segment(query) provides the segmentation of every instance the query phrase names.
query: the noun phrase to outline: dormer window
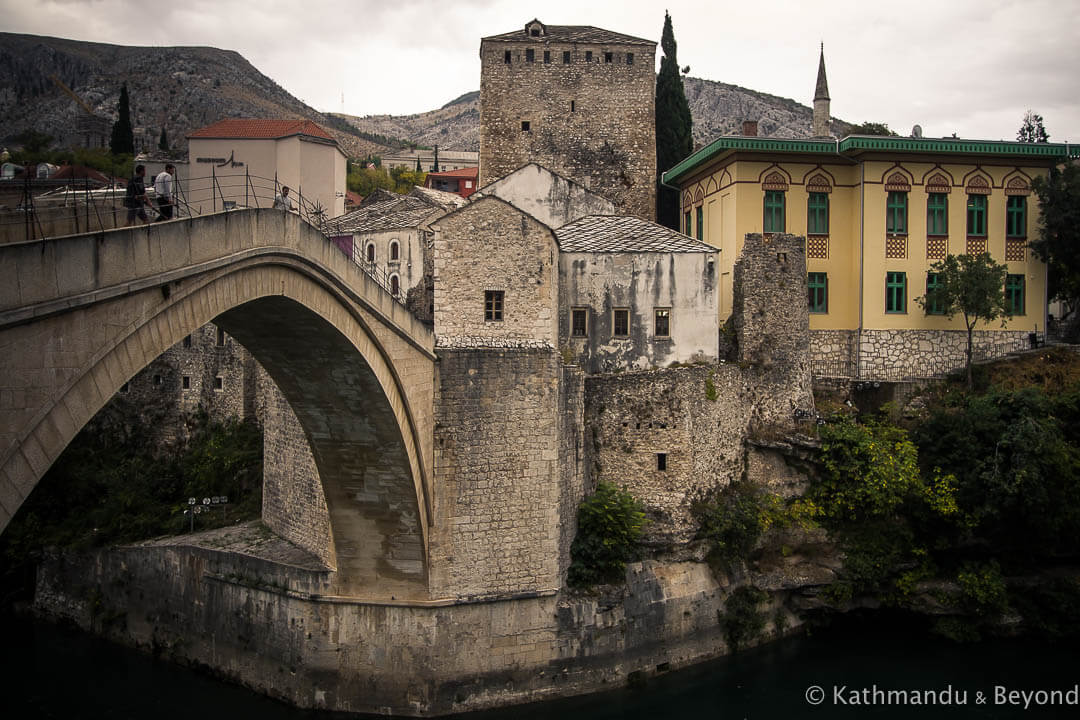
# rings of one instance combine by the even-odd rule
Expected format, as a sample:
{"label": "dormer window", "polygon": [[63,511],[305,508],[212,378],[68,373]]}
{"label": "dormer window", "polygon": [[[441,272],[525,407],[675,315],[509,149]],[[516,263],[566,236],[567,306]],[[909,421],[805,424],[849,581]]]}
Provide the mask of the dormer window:
{"label": "dormer window", "polygon": [[542,37],[546,35],[546,29],[542,23],[534,19],[525,26],[527,36],[532,37]]}

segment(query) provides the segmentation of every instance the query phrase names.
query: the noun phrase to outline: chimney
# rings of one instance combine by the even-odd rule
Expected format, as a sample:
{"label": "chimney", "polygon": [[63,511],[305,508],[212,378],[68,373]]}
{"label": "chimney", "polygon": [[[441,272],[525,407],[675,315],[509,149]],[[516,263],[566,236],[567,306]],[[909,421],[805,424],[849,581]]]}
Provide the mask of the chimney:
{"label": "chimney", "polygon": [[758,124],[756,120],[744,120],[742,124],[742,136],[755,137],[758,135]]}

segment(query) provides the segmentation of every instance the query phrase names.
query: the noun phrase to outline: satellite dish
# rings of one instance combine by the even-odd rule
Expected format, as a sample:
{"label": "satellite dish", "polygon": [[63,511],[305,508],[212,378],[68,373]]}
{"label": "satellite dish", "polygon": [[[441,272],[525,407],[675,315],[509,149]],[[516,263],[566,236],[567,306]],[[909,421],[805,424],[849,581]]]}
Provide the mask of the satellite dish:
{"label": "satellite dish", "polygon": [[923,138],[923,132],[921,126],[918,124],[914,125],[911,133],[911,137],[916,138]]}

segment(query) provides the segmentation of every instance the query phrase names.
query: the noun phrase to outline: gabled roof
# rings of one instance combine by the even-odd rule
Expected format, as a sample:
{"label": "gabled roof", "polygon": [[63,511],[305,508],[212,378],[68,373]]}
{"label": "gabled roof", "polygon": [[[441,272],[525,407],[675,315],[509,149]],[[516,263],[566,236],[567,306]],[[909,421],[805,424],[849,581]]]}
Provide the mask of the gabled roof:
{"label": "gabled roof", "polygon": [[631,216],[605,215],[594,215],[581,218],[561,227],[555,231],[562,252],[621,253],[648,252],[662,253],[716,252],[716,248],[655,223]]}
{"label": "gabled roof", "polygon": [[436,206],[448,211],[461,207],[466,204],[466,200],[458,194],[450,192],[419,186],[414,186],[408,196],[416,197]]}
{"label": "gabled roof", "polygon": [[492,41],[500,42],[507,41],[557,42],[607,44],[631,44],[656,46],[656,41],[644,39],[590,26],[576,26],[544,25],[544,35],[537,37],[531,36],[523,29],[483,38],[481,42]]}
{"label": "gabled roof", "polygon": [[355,210],[328,222],[327,227],[329,233],[357,233],[416,228],[447,211],[465,205],[465,200],[456,194],[423,188],[414,187],[408,195],[374,192]]}
{"label": "gabled roof", "polygon": [[276,139],[299,135],[335,142],[333,137],[319,125],[309,120],[301,119],[230,118],[226,118],[189,134],[187,138],[240,139]]}

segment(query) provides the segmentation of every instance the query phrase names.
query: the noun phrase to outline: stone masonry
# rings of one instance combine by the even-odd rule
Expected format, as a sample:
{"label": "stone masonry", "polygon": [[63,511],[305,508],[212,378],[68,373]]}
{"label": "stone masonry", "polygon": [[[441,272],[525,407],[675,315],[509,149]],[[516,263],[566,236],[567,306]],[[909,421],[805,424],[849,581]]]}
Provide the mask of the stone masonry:
{"label": "stone masonry", "polygon": [[655,152],[655,42],[591,27],[547,26],[533,20],[525,29],[482,39],[481,46],[481,139],[479,184],[483,186],[533,161],[572,179],[614,202],[619,213],[655,218],[656,157]]}

